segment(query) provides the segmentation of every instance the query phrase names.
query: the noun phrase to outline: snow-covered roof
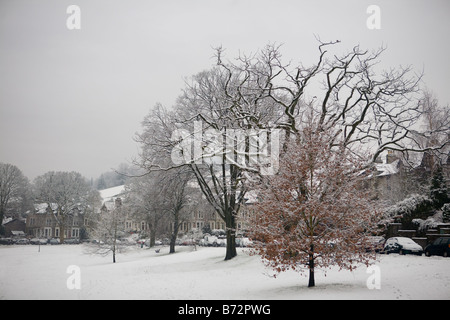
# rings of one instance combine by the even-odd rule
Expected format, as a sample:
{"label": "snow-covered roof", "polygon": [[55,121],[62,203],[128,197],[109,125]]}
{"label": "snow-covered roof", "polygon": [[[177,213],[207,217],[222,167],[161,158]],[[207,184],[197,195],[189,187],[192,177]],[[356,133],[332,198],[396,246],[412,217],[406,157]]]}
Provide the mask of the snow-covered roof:
{"label": "snow-covered roof", "polygon": [[399,172],[400,164],[400,160],[398,159],[390,163],[388,163],[376,164],[376,170],[380,173],[376,176],[385,176],[398,173]]}
{"label": "snow-covered roof", "polygon": [[244,198],[244,203],[248,205],[254,204],[257,203],[258,199],[258,197],[257,193],[253,190],[249,190],[246,194]]}
{"label": "snow-covered roof", "polygon": [[11,217],[4,217],[2,223],[2,225],[6,224],[12,221],[14,219]]}
{"label": "snow-covered roof", "polygon": [[102,201],[103,203],[116,200],[114,199],[121,196],[125,193],[125,185],[121,185],[119,186],[113,187],[111,188],[100,190],[99,191],[102,198]]}
{"label": "snow-covered roof", "polygon": [[[49,213],[48,204],[46,203],[36,203],[35,205],[34,203],[35,213],[38,214],[45,214]],[[83,203],[78,203],[68,207],[72,212],[72,213],[76,215],[79,213],[83,214],[85,209],[85,206],[81,204]],[[51,203],[51,211],[55,214],[58,208],[58,204],[56,203]],[[61,208],[65,209],[64,206]]]}
{"label": "snow-covered roof", "polygon": [[[46,203],[37,203],[39,204],[34,204],[35,210],[35,212],[39,214],[43,214],[47,213],[48,204]],[[51,206],[52,210],[55,211],[57,209],[58,205],[56,203],[52,203]]]}

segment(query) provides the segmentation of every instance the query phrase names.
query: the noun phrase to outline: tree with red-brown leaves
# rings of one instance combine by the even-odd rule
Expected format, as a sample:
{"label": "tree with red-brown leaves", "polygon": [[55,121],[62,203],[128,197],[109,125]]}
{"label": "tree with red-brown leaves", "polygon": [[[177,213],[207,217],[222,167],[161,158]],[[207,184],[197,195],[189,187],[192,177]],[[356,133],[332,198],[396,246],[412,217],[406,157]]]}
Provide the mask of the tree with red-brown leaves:
{"label": "tree with red-brown leaves", "polygon": [[336,144],[336,135],[319,130],[314,130],[312,125],[303,130],[288,145],[280,160],[279,174],[265,177],[258,181],[257,193],[259,201],[251,222],[251,234],[255,244],[254,253],[260,254],[265,264],[279,273],[291,269],[303,273],[309,270],[309,287],[315,286],[314,272],[315,268],[326,268],[336,265],[341,269],[353,270],[359,264],[369,265],[375,257],[373,253],[366,251],[369,246],[368,237],[373,229],[375,213],[366,191],[362,186],[362,177],[360,168],[364,166],[364,162],[348,149]]}

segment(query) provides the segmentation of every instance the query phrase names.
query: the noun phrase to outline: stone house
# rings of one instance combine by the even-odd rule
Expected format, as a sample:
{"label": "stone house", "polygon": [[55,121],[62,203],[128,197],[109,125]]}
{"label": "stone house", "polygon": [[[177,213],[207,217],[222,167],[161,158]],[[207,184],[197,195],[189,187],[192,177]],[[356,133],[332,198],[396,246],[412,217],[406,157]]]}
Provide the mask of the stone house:
{"label": "stone house", "polygon": [[[85,219],[84,208],[80,207],[73,208],[70,214],[66,215],[63,222],[58,214],[57,205],[55,204],[49,205],[46,203],[35,204],[35,210],[27,216],[26,223],[26,232],[28,236],[33,237],[50,239],[51,238],[60,238],[63,236],[64,239],[81,239],[85,229],[88,224],[88,219]],[[62,236],[61,232],[65,232]]]}
{"label": "stone house", "polygon": [[[126,201],[126,191],[124,185],[117,186],[99,191],[103,201],[100,213],[114,210],[117,206],[122,204],[122,201]],[[137,233],[146,232],[150,229],[148,224],[145,220],[137,219],[127,212],[122,213],[125,215],[124,220],[124,231],[128,233]]]}
{"label": "stone house", "polygon": [[11,219],[3,224],[4,229],[6,238],[7,237],[18,237],[25,236],[26,232],[26,222],[22,219]]}
{"label": "stone house", "polygon": [[[209,228],[211,230],[226,230],[226,226],[225,222],[214,210],[201,195],[197,187],[190,191],[191,196],[196,195],[200,200],[196,202],[202,201],[202,204],[198,206],[187,206],[186,211],[187,211],[183,222],[181,223],[179,232],[182,234],[186,234],[194,229],[201,231],[205,228]],[[246,225],[248,218],[251,214],[253,209],[252,205],[256,198],[250,190],[247,194],[240,208],[236,221],[236,234],[241,235],[246,233]],[[170,231],[173,232],[173,222],[170,226]]]}
{"label": "stone house", "polygon": [[[387,210],[400,206],[403,208],[408,201],[414,204],[421,196],[428,200],[430,181],[437,166],[440,166],[450,192],[450,145],[438,155],[434,155],[426,152],[422,154],[414,166],[408,166],[403,163],[401,157],[392,152],[388,153],[385,163],[377,163],[370,180],[375,199],[383,201],[385,205],[391,205]],[[415,209],[420,217],[410,221],[407,219],[400,224],[400,221],[390,222],[386,227],[386,237],[399,236],[403,236],[411,238],[423,246],[435,239],[438,235],[449,234],[449,224],[441,222],[436,216],[439,208],[426,207],[424,203],[420,202],[424,209]],[[425,223],[435,227],[423,229],[420,225],[419,221],[423,221]]]}
{"label": "stone house", "polygon": [[372,169],[365,173],[369,177],[368,184],[372,191],[374,199],[381,200],[388,204],[393,204],[402,200],[412,194],[423,194],[427,192],[429,181],[432,176],[435,167],[438,163],[442,168],[447,182],[447,186],[450,186],[450,150],[445,152],[438,157],[428,153],[424,153],[412,164],[406,164],[399,154],[392,151],[388,152],[384,161],[379,160],[375,164]]}

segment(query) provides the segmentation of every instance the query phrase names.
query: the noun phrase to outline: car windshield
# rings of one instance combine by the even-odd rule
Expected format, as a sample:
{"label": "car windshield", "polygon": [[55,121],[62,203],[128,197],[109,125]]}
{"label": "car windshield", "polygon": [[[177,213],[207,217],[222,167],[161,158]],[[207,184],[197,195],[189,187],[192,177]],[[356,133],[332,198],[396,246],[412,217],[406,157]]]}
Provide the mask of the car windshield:
{"label": "car windshield", "polygon": [[449,242],[450,238],[439,238],[433,243],[436,245],[443,244],[447,244],[445,243]]}
{"label": "car windshield", "polygon": [[408,238],[398,238],[398,243],[403,244],[415,244],[413,245],[417,244],[412,240]]}

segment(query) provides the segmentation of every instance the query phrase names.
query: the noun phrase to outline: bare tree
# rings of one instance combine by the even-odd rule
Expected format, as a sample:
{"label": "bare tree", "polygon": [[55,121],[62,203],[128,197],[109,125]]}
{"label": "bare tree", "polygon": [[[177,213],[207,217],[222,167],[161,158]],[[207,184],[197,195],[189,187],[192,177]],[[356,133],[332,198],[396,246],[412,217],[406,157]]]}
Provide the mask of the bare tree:
{"label": "bare tree", "polygon": [[[163,170],[150,172],[140,177],[134,177],[130,185],[129,194],[127,201],[130,208],[139,214],[145,216],[150,226],[153,237],[151,237],[150,246],[154,243],[157,225],[160,222],[167,223],[170,227],[170,253],[175,253],[175,246],[179,231],[182,224],[186,219],[193,204],[192,199],[192,192],[188,194],[189,183],[193,178],[192,172],[186,167],[181,167],[168,170]],[[162,160],[161,154],[157,157]]]}
{"label": "bare tree", "polygon": [[429,145],[438,146],[449,139],[450,129],[450,106],[447,104],[446,106],[440,105],[436,95],[427,89],[423,91],[423,96],[420,101],[420,108],[422,115],[422,136],[424,139],[424,145]]}
{"label": "bare tree", "polygon": [[[247,166],[249,157],[244,154],[249,151],[249,137],[242,138],[233,130],[240,130],[247,124],[246,130],[251,128],[245,119],[237,119],[234,111],[230,109],[231,104],[229,94],[224,92],[223,85],[228,86],[228,76],[218,68],[211,71],[198,74],[179,99],[176,112],[170,113],[159,105],[144,120],[144,132],[136,138],[142,145],[140,165],[148,170],[164,170],[186,166],[190,168],[207,200],[226,224],[227,242],[226,260],[233,258],[236,254],[235,240],[236,224],[237,215],[247,190],[243,182],[245,169],[257,171]],[[174,163],[165,167],[160,160],[162,154],[170,154]],[[194,152],[190,153],[193,144]],[[242,161],[238,161],[238,157],[242,157]]]}
{"label": "bare tree", "polygon": [[164,204],[162,200],[162,190],[157,177],[157,173],[154,172],[147,175],[130,179],[128,184],[126,185],[127,193],[127,197],[124,205],[133,217],[139,219],[143,220],[148,224],[150,233],[150,247],[155,246],[156,236],[161,222],[164,222],[165,212]]}
{"label": "bare tree", "polygon": [[[385,48],[381,48],[372,52],[355,47],[344,54],[333,54],[333,49],[339,46],[340,41],[324,42],[319,40],[317,61],[309,67],[283,62],[279,45],[269,45],[252,56],[241,55],[232,63],[224,61],[224,49],[216,48],[217,65],[210,70],[199,73],[186,82],[185,89],[171,112],[158,105],[143,121],[143,132],[136,137],[142,148],[139,164],[148,171],[190,166],[203,193],[218,215],[225,221],[227,234],[227,251],[225,259],[231,259],[236,255],[235,242],[236,218],[248,189],[245,182],[249,175],[266,173],[275,174],[277,170],[277,162],[273,155],[287,150],[291,136],[297,136],[312,117],[316,120],[317,131],[327,132],[332,130],[334,136],[330,148],[339,145],[361,156],[371,154],[367,167],[385,150],[394,150],[404,153],[439,149],[443,145],[423,147],[416,144],[417,125],[421,115],[419,86],[421,75],[417,75],[411,67],[392,68],[386,71],[379,68],[378,63]],[[172,153],[172,166],[164,166],[158,159],[158,153]],[[282,146],[272,144],[276,139]]]}
{"label": "bare tree", "polygon": [[174,253],[177,237],[182,224],[186,221],[191,211],[195,206],[192,195],[199,191],[197,190],[193,191],[189,184],[193,177],[192,172],[187,168],[179,168],[169,172],[165,172],[161,177],[160,181],[162,185],[162,192],[164,195],[164,201],[167,213],[170,218],[170,222],[172,226],[170,241],[170,253]]}
{"label": "bare tree", "polygon": [[[448,105],[444,106],[439,104],[438,98],[429,90],[425,89],[419,103],[421,114],[420,123],[419,121],[420,129],[415,134],[415,143],[418,149],[427,150],[428,164],[433,171],[442,164],[443,154],[448,155],[450,142],[450,106]],[[410,153],[406,156],[413,158],[417,157],[417,153]],[[419,154],[418,157],[423,157],[423,154]]]}
{"label": "bare tree", "polygon": [[96,242],[91,244],[88,248],[88,252],[105,256],[112,252],[112,262],[116,263],[116,253],[119,253],[126,249],[127,246],[123,244],[119,239],[125,235],[125,216],[123,210],[121,198],[115,198],[114,208],[109,208],[103,207],[98,220],[92,233],[91,237],[93,237]]}
{"label": "bare tree", "polygon": [[0,163],[0,226],[3,219],[12,207],[20,207],[19,202],[24,202],[28,193],[29,185],[28,180],[22,173],[19,168],[11,164]]}
{"label": "bare tree", "polygon": [[84,220],[82,232],[79,237],[86,239],[90,237],[90,233],[95,229],[96,225],[99,220],[100,211],[102,204],[102,199],[101,195],[99,191],[94,189],[91,189],[88,194],[85,200],[86,201],[83,218]]}
{"label": "bare tree", "polygon": [[36,201],[46,203],[49,208],[54,208],[57,210],[51,210],[59,228],[59,235],[61,244],[64,240],[66,227],[72,223],[74,212],[78,209],[84,211],[89,204],[89,199],[92,191],[88,182],[80,173],[74,172],[54,172],[52,171],[37,177],[34,182],[34,192]]}

